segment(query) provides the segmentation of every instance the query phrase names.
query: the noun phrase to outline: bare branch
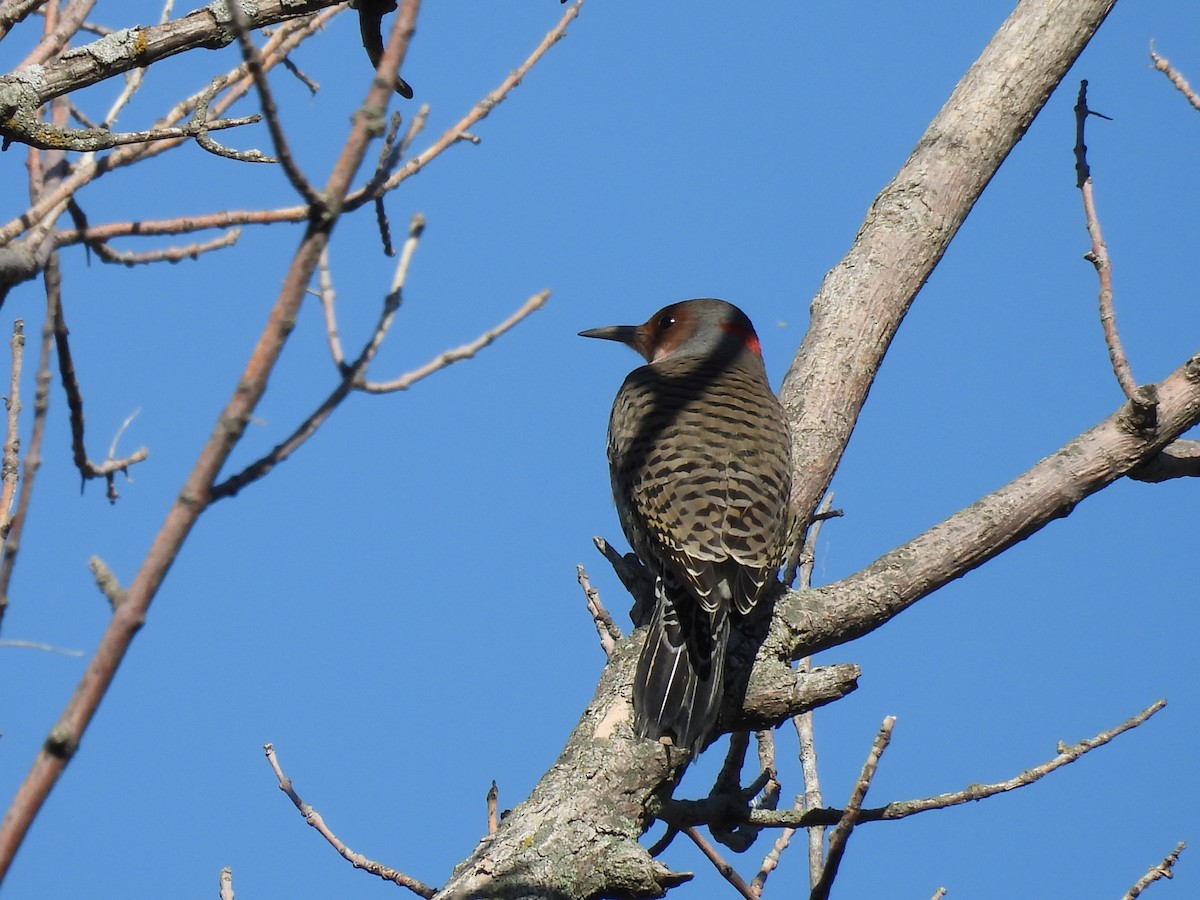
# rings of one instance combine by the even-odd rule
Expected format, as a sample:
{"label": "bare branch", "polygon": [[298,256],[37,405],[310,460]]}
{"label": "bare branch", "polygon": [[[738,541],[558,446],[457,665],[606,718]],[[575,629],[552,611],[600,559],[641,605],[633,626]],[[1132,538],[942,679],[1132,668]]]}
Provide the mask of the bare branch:
{"label": "bare branch", "polygon": [[238,3],[228,3],[226,7],[248,71],[254,82],[259,95],[264,117],[279,161],[293,187],[316,214],[323,214],[327,204],[300,169],[291,152],[263,66],[262,56],[250,37],[245,14]]}
{"label": "bare branch", "polygon": [[8,0],[0,5],[0,41],[9,32],[14,25],[18,24],[47,0]]}
{"label": "bare branch", "polygon": [[1185,77],[1164,58],[1155,53],[1152,41],[1149,53],[1155,69],[1165,74],[1171,82],[1186,98],[1193,108],[1200,110],[1200,94],[1193,90]]}
{"label": "bare branch", "polygon": [[[321,252],[336,219],[335,215],[309,226],[289,268],[265,326],[230,397],[127,590],[125,601],[116,609],[70,700],[36,757],[0,825],[0,879],[4,876],[37,814],[75,752],[132,641],[144,623],[149,606],[188,535],[208,505],[213,482],[241,437],[262,395],[292,327]],[[347,139],[326,183],[325,197],[343,198],[362,161],[390,95],[386,88],[373,85],[352,121]],[[415,26],[419,0],[404,0],[381,66],[394,72],[398,69]]]}
{"label": "bare branch", "polygon": [[601,647],[607,658],[611,656],[615,643],[623,637],[621,630],[616,624],[601,601],[597,590],[591,585],[583,565],[579,564],[577,568],[577,579],[585,594],[588,610],[591,614],[599,636]]}
{"label": "bare branch", "polygon": [[45,643],[20,640],[0,640],[0,647],[6,647],[35,650],[54,653],[74,657],[85,657],[84,651],[59,647]]}
{"label": "bare branch", "polygon": [[1087,159],[1087,149],[1084,137],[1086,120],[1091,115],[1101,115],[1089,109],[1087,102],[1087,81],[1082,79],[1074,109],[1076,121],[1076,165],[1078,176],[1077,185],[1080,189],[1085,213],[1087,231],[1091,239],[1091,248],[1084,256],[1095,268],[1099,281],[1099,298],[1100,318],[1114,373],[1121,388],[1127,397],[1132,400],[1136,397],[1137,384],[1133,377],[1116,325],[1113,295],[1111,263],[1096,210],[1093,181]]}
{"label": "bare branch", "polygon": [[209,498],[213,501],[236,495],[243,487],[263,477],[292,454],[318,430],[354,388],[374,357],[390,328],[401,302],[401,293],[412,257],[425,225],[424,218],[416,213],[411,220],[409,236],[397,266],[390,291],[385,298],[377,325],[355,361],[344,368],[340,381],[326,398],[292,433],[289,437],[244,469],[212,487]]}
{"label": "bare branch", "polygon": [[[145,68],[162,59],[190,50],[223,48],[235,39],[224,2],[212,2],[201,10],[159,25],[121,29],[89,44],[76,48],[36,70],[18,68],[13,74],[0,78],[0,111],[18,107],[33,110],[53,98],[83,88],[137,68]],[[250,19],[251,28],[260,28],[317,13],[330,5],[330,0],[257,0]]]}
{"label": "bare branch", "polygon": [[117,578],[107,565],[100,557],[94,555],[89,559],[88,566],[94,577],[96,585],[109,602],[111,609],[116,610],[125,600],[127,592],[121,587]]}
{"label": "bare branch", "polygon": [[880,363],[911,304],[987,184],[1109,12],[1116,0],[1080,0],[1069,4],[1020,2],[999,28],[918,141],[910,157],[872,203],[849,253],[828,273],[810,306],[810,325],[780,389],[780,397],[793,428],[793,506],[802,516],[816,506],[836,470]]}
{"label": "bare branch", "polygon": [[223,867],[219,874],[219,900],[235,900],[235,896],[232,881],[232,871],[230,867]]}
{"label": "bare branch", "polygon": [[1171,879],[1173,875],[1173,868],[1180,854],[1187,846],[1186,842],[1181,841],[1175,847],[1161,862],[1151,867],[1130,889],[1124,896],[1122,900],[1134,900],[1151,884],[1161,879]]}
{"label": "bare branch", "polygon": [[894,716],[886,716],[877,734],[846,808],[831,835],[826,861],[821,877],[810,893],[810,900],[827,900],[847,845],[848,839],[859,818],[862,803],[873,779],[879,760],[889,743],[895,720]]}
{"label": "bare branch", "polygon": [[737,891],[745,900],[758,900],[758,896],[732,866],[724,860],[721,856],[703,837],[696,827],[689,827],[682,830],[696,845],[717,870]]}
{"label": "bare branch", "polygon": [[290,778],[283,773],[272,744],[268,743],[263,746],[266,757],[278,780],[280,789],[286,794],[309,825],[315,828],[338,853],[355,867],[406,888],[424,898],[432,898],[437,890],[403,873],[370,859],[346,846],[330,829],[319,812],[303,801],[296,791]]}
{"label": "bare branch", "polygon": [[911,604],[987,561],[1057,518],[1068,515],[1079,502],[1149,460],[1200,419],[1200,355],[1189,360],[1155,387],[1157,423],[1147,430],[1144,417],[1132,403],[1124,404],[1106,419],[1034,465],[1027,472],[843,580],[814,590],[789,592],[776,603],[774,622],[758,656],[760,671],[751,676],[751,691],[759,677],[777,677],[776,662],[841,644],[874,630]]}
{"label": "bare branch", "polygon": [[42,64],[62,51],[73,35],[78,31],[84,20],[95,4],[95,0],[72,0],[57,16],[57,20],[52,23],[48,19],[47,24],[50,29],[41,42],[15,68],[20,69],[30,66]]}
{"label": "bare branch", "polygon": [[127,471],[128,467],[146,459],[150,452],[145,448],[140,448],[128,457],[117,459],[111,457],[98,464],[91,461],[86,452],[84,437],[84,420],[82,395],[76,375],[68,338],[69,333],[65,321],[60,298],[54,310],[54,334],[59,363],[60,375],[69,408],[74,462],[84,482],[90,479],[104,477],[107,483],[107,495],[111,503],[117,499],[114,480],[115,473]]}
{"label": "bare branch", "polygon": [[[525,61],[502,82],[500,86],[486,96],[465,116],[441,136],[435,143],[410,161],[385,182],[383,190],[390,191],[400,183],[418,172],[449,147],[463,140],[470,127],[487,116],[493,108],[505,99],[512,89],[518,85],[529,71],[555,43],[563,37],[569,24],[579,13],[583,0],[576,0],[565,12],[560,20]],[[359,204],[370,198],[356,194],[348,199],[348,204]]]}
{"label": "bare branch", "polygon": [[332,359],[339,373],[345,374],[345,360],[337,326],[335,309],[336,292],[333,286],[327,247],[322,253],[318,263],[318,295],[323,311],[327,338]]}
{"label": "bare branch", "polygon": [[4,399],[7,410],[7,420],[2,462],[0,466],[0,540],[7,536],[12,525],[14,513],[13,506],[19,475],[19,452],[20,448],[19,425],[19,415],[21,410],[20,383],[25,341],[23,319],[16,319],[10,344],[11,352],[11,370],[9,395]]}
{"label": "bare branch", "polygon": [[[23,110],[18,110],[6,121],[3,132],[13,140],[41,149],[63,149],[84,152],[95,152],[119,146],[157,141],[169,141],[195,137],[199,140],[207,131],[221,130],[255,123],[261,119],[258,115],[191,123],[178,127],[157,128],[133,132],[113,132],[105,128],[64,129],[43,122]],[[264,158],[251,161],[269,161]],[[249,154],[259,151],[244,151]]]}
{"label": "bare branch", "polygon": [[187,259],[195,259],[201,254],[227,248],[237,243],[242,233],[241,228],[229,229],[223,236],[206,241],[193,243],[185,246],[178,246],[138,252],[115,250],[104,241],[92,241],[87,244],[89,248],[95,251],[100,260],[106,263],[123,265],[129,267],[136,265],[163,262],[175,263]]}
{"label": "bare branch", "polygon": [[492,835],[497,831],[499,823],[498,808],[498,788],[494,779],[486,796],[487,820],[487,834]]}
{"label": "bare branch", "polygon": [[[962,790],[914,800],[893,802],[882,807],[862,809],[856,817],[856,823],[897,820],[919,813],[973,802],[1033,784],[1049,773],[1074,762],[1089,752],[1108,743],[1120,735],[1142,724],[1167,705],[1165,700],[1160,700],[1113,728],[1069,746],[1059,744],[1058,755],[1007,780],[990,784],[973,784]],[[663,804],[661,815],[665,820],[677,826],[705,824],[722,816],[736,815],[751,823],[769,827],[797,828],[837,824],[845,812],[837,809],[809,809],[800,814],[796,810],[771,811],[735,811],[726,806],[716,807],[706,801],[672,801]]]}
{"label": "bare branch", "polygon": [[509,317],[471,342],[443,352],[425,364],[389,382],[379,383],[362,380],[354,386],[369,393],[382,393],[405,390],[417,382],[452,364],[471,358],[531,314],[544,306],[550,295],[547,289],[531,297]]}
{"label": "bare branch", "polygon": [[15,511],[10,521],[0,554],[0,624],[9,603],[9,588],[19,549],[36,475],[41,463],[41,450],[45,432],[51,379],[50,360],[53,344],[53,310],[57,304],[59,287],[57,257],[52,255],[44,272],[47,301],[47,309],[42,329],[34,405],[34,416],[30,439],[25,457]]}

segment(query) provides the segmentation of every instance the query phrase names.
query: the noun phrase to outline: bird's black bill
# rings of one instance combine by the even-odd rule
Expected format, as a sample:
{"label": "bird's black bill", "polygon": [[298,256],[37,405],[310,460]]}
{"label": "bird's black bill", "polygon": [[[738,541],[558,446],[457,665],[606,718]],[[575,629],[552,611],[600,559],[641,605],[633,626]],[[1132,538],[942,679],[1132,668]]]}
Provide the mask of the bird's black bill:
{"label": "bird's black bill", "polygon": [[636,338],[637,326],[607,326],[598,328],[590,329],[579,332],[579,336],[615,341],[630,345]]}

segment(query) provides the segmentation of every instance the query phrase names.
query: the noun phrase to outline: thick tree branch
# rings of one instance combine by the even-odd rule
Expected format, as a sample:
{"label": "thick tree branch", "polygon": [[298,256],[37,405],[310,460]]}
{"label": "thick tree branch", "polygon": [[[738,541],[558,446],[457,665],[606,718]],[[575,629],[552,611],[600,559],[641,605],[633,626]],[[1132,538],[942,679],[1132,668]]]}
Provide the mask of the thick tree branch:
{"label": "thick tree branch", "polygon": [[1132,403],[1123,404],[1116,412],[1028,470],[1021,476],[843,580],[815,590],[790,592],[777,605],[773,630],[760,652],[760,659],[792,659],[861,637],[945,584],[967,573],[1058,518],[1067,516],[1079,502],[1152,459],[1184,431],[1200,422],[1200,357],[1194,356],[1157,386],[1157,425],[1150,429],[1143,428],[1144,419]]}
{"label": "thick tree branch", "polygon": [[[46,65],[31,65],[0,78],[0,134],[8,135],[6,120],[17,107],[33,111],[49,100],[134,69],[147,67],[160,60],[193,49],[219,49],[233,42],[236,36],[224,0],[215,1],[178,19],[158,25],[122,29],[93,42],[71,50]],[[333,0],[259,0],[247,14],[251,28],[259,28],[308,15],[338,4]],[[11,135],[16,140],[21,140],[20,135]]]}
{"label": "thick tree branch", "polygon": [[811,306],[810,325],[779,393],[793,426],[794,498],[798,512],[810,515],[834,474],[881,361],[913,299],[938,262],[980,194],[1111,9],[1116,0],[1021,0],[955,89],[900,170],[875,199],[850,251],[827,275]]}

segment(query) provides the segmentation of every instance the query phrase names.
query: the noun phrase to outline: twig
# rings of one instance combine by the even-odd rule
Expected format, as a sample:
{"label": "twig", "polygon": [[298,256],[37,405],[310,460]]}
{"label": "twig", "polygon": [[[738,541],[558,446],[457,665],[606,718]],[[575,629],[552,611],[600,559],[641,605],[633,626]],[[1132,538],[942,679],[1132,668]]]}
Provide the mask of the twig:
{"label": "twig", "polygon": [[[822,808],[823,803],[817,764],[814,730],[814,712],[809,710],[792,718],[799,740],[799,758],[804,786],[802,809],[806,811]],[[833,491],[827,491],[815,513],[811,525],[807,531],[798,562],[799,589],[811,589],[816,557],[816,546],[823,522],[829,517],[834,497]],[[808,864],[810,890],[819,882],[824,866],[824,849],[825,829],[821,825],[807,829]],[[806,656],[799,661],[798,668],[802,673],[812,670],[812,656]],[[793,832],[786,829],[777,842],[785,845]]]}
{"label": "twig", "polygon": [[1155,69],[1165,74],[1172,83],[1186,98],[1193,108],[1200,110],[1200,95],[1193,90],[1186,78],[1165,59],[1157,54],[1154,49],[1152,41],[1149,54],[1154,64]]}
{"label": "twig", "polygon": [[583,565],[577,563],[577,579],[585,594],[587,607],[591,615],[598,634],[602,650],[607,657],[611,657],[616,641],[620,640],[623,636],[621,629],[617,626],[600,599],[598,591],[591,585]]}
{"label": "twig", "polygon": [[[218,156],[244,162],[259,163],[277,163],[278,159],[266,155],[256,149],[236,151],[214,140],[209,134],[216,123],[208,124],[209,108],[212,100],[226,83],[226,76],[218,76],[211,81],[209,86],[197,98],[194,111],[188,126],[193,131],[197,144],[206,151]],[[257,122],[262,118],[256,114],[243,119],[247,122]]]}
{"label": "twig", "polygon": [[[391,176],[383,187],[383,191],[391,191],[400,183],[418,172],[449,147],[461,141],[470,127],[487,116],[493,108],[505,99],[512,89],[518,85],[529,71],[555,43],[563,37],[569,24],[579,13],[583,0],[577,0],[565,12],[560,20],[525,61],[504,80],[501,85],[486,96],[465,116],[448,130],[434,143]],[[348,207],[353,203],[360,204],[374,198],[357,193],[347,200]]]}
{"label": "twig", "polygon": [[1180,854],[1187,846],[1186,842],[1181,841],[1175,847],[1161,862],[1151,867],[1130,889],[1124,896],[1122,900],[1134,900],[1151,884],[1161,879],[1171,879],[1173,875],[1173,867],[1177,861]]}
{"label": "twig", "polygon": [[130,466],[146,459],[150,452],[145,448],[140,448],[128,457],[118,459],[111,456],[102,463],[93,463],[87,455],[84,438],[84,420],[83,401],[73,362],[68,339],[69,332],[64,318],[60,294],[53,313],[55,346],[58,354],[60,375],[69,408],[72,437],[73,459],[83,481],[100,477],[105,478],[107,485],[107,498],[114,503],[118,497],[115,487],[115,472],[126,472]]}
{"label": "twig", "polygon": [[683,833],[687,834],[718,871],[738,892],[745,900],[759,900],[757,896],[746,881],[721,856],[703,837],[695,826],[683,829]]}
{"label": "twig", "polygon": [[15,512],[8,524],[9,528],[0,553],[0,624],[9,603],[8,593],[24,527],[37,471],[41,465],[41,449],[45,432],[51,379],[50,360],[53,344],[53,310],[57,303],[60,285],[57,254],[52,254],[43,273],[47,300],[47,308],[43,326],[36,381],[33,424],[23,466],[23,477],[20,482]]}
{"label": "twig", "polygon": [[[17,109],[4,124],[13,139],[32,147],[49,150],[60,149],[91,153],[123,146],[144,144],[150,142],[175,141],[194,137],[198,138],[209,131],[222,130],[256,123],[260,118],[257,114],[241,117],[208,121],[194,121],[181,126],[154,128],[131,132],[114,132],[102,127],[73,129],[41,122],[25,110]],[[234,158],[250,161],[273,161],[265,159],[250,159],[236,154]],[[263,155],[258,151],[245,151],[249,154]]]}
{"label": "twig", "polygon": [[[858,823],[901,819],[918,813],[964,804],[1030,785],[1057,769],[1072,763],[1089,752],[1110,742],[1118,736],[1142,724],[1166,706],[1166,701],[1160,699],[1116,727],[1069,746],[1059,744],[1058,755],[1005,781],[989,784],[973,784],[962,790],[914,800],[892,802],[883,807],[862,809],[857,819]],[[844,811],[826,808],[808,810],[798,815],[793,809],[773,812],[754,810],[744,812],[744,818],[751,823],[771,827],[810,827],[814,825],[833,825],[840,821]],[[713,809],[703,801],[682,801],[672,800],[664,803],[658,817],[678,826],[706,823],[730,811],[726,808]]]}
{"label": "twig", "polygon": [[264,69],[262,55],[251,39],[244,13],[239,4],[231,3],[226,4],[247,69],[254,82],[259,95],[264,117],[279,161],[289,181],[316,215],[323,214],[329,202],[313,186],[301,170],[292,155]]}
{"label": "twig", "polygon": [[235,896],[232,881],[232,871],[230,867],[223,867],[219,874],[219,900],[235,900]]}
{"label": "twig", "polygon": [[544,306],[550,295],[550,291],[546,290],[531,297],[509,317],[471,342],[443,352],[425,364],[388,382],[378,383],[362,380],[354,387],[369,393],[383,393],[406,390],[419,381],[452,364],[471,358],[530,315]]}
{"label": "twig", "polygon": [[23,319],[15,319],[10,345],[12,362],[9,393],[5,401],[7,409],[7,423],[0,474],[0,540],[7,536],[11,527],[14,513],[13,506],[19,475],[19,452],[20,448],[19,425],[19,415],[21,410],[20,391],[20,380],[25,342]]}
{"label": "twig", "polygon": [[0,640],[0,647],[6,647],[28,649],[50,652],[73,657],[85,657],[84,651],[59,647],[45,643],[22,640]]}
{"label": "twig", "polygon": [[272,744],[268,743],[263,746],[266,757],[278,780],[280,789],[286,794],[310,826],[314,827],[339,854],[357,868],[363,869],[385,880],[406,888],[425,898],[432,898],[437,890],[414,878],[366,857],[350,849],[328,827],[320,813],[303,801],[296,791],[290,778],[283,773]]}
{"label": "twig", "polygon": [[1112,284],[1111,263],[1096,211],[1093,181],[1086,156],[1087,149],[1084,139],[1086,118],[1091,115],[1108,118],[1089,109],[1087,103],[1087,81],[1082,79],[1075,108],[1076,122],[1076,158],[1077,186],[1081,191],[1087,230],[1091,240],[1091,248],[1083,257],[1095,267],[1099,281],[1099,298],[1100,318],[1114,373],[1121,388],[1130,400],[1134,401],[1137,384],[1132,375],[1116,326]]}
{"label": "twig", "polygon": [[947,889],[944,887],[939,887],[935,892],[931,899],[932,900],[941,900],[945,897],[947,893]]}
{"label": "twig", "polygon": [[335,365],[341,374],[345,374],[345,360],[337,326],[335,308],[336,292],[333,286],[328,257],[328,247],[322,253],[318,262],[318,297],[322,306],[329,349]]}
{"label": "twig", "polygon": [[492,835],[497,832],[499,823],[498,810],[498,789],[496,781],[494,779],[486,796],[487,818],[487,834]]}
{"label": "twig", "polygon": [[415,213],[410,225],[409,236],[396,269],[390,291],[385,297],[379,320],[371,336],[354,362],[344,367],[341,379],[324,401],[283,441],[244,469],[212,487],[209,498],[213,501],[236,495],[242,488],[264,476],[286,459],[318,430],[353,389],[370,363],[389,330],[401,302],[401,293],[412,257],[425,225],[424,218]]}
{"label": "twig", "polygon": [[136,265],[163,262],[175,263],[187,259],[195,259],[201,254],[230,247],[237,243],[243,231],[239,228],[234,228],[217,238],[184,246],[171,247],[147,251],[135,252],[116,251],[104,241],[92,241],[87,243],[88,247],[94,251],[102,262],[130,267]]}
{"label": "twig", "polygon": [[824,900],[828,897],[846,848],[849,836],[857,823],[863,801],[873,779],[880,757],[888,745],[895,720],[894,716],[886,716],[877,734],[863,767],[862,771],[840,820],[830,835],[829,846],[825,864],[821,877],[810,893],[810,900]]}
{"label": "twig", "polygon": [[103,560],[94,554],[89,560],[88,567],[93,574],[96,585],[108,600],[112,609],[116,610],[124,601],[126,597],[126,592],[121,586],[115,575]]}

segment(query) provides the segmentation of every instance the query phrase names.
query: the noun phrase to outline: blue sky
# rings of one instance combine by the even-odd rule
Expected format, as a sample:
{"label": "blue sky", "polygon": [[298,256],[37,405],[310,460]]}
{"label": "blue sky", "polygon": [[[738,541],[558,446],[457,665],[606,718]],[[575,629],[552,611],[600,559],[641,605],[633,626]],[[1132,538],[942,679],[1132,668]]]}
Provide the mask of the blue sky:
{"label": "blue sky", "polygon": [[[502,808],[517,804],[553,760],[592,692],[603,661],[574,573],[580,561],[623,626],[629,602],[590,542],[599,533],[624,546],[610,500],[603,439],[610,401],[635,355],[574,337],[584,327],[640,321],[669,301],[718,295],[742,306],[756,323],[776,387],[805,329],[808,299],[851,242],[866,210],[1012,5],[1005,2],[725,5],[589,1],[567,36],[476,131],[483,143],[456,146],[387,201],[397,234],[415,210],[428,220],[393,334],[371,371],[384,380],[475,336],[545,287],[550,304],[494,346],[400,395],[351,397],[315,439],[266,479],[206,513],[170,573],[79,752],[31,831],[6,885],[7,898],[211,896],[227,864],[240,897],[389,897],[394,888],[350,868],[302,822],[276,785],[260,749],[269,740],[302,794],[352,848],[437,885],[484,832],[486,789],[496,779]],[[1118,896],[1181,839],[1195,843],[1200,787],[1193,766],[1200,698],[1196,675],[1196,483],[1118,484],[864,639],[819,657],[863,666],[859,691],[816,717],[825,800],[843,803],[883,716],[898,720],[867,804],[919,797],[1009,777],[1167,697],[1170,705],[1148,724],[1034,786],[986,802],[856,830],[834,892],[843,897],[948,897]],[[892,346],[833,486],[846,516],[822,530],[816,581],[835,581],[1015,476],[1120,405],[1102,338],[1072,155],[1077,81],[1089,78],[1092,107],[1114,118],[1089,124],[1090,163],[1114,267],[1118,321],[1137,379],[1159,380],[1197,350],[1195,153],[1200,117],[1147,61],[1148,42],[1200,81],[1200,22],[1189,2],[1121,3],[977,204]],[[94,459],[129,413],[140,410],[119,449],[151,449],[111,508],[96,483],[79,492],[61,392],[56,386],[41,471],[3,636],[92,651],[109,615],[85,565],[97,553],[128,583],[238,375],[278,289],[299,228],[248,228],[236,248],[189,262],[125,270],[64,253],[64,293]],[[432,111],[422,148],[520,63],[562,12],[556,2],[427,3],[403,73]],[[188,146],[93,184],[78,197],[92,223],[294,203],[280,171],[228,162]],[[300,164],[322,183],[370,76],[352,19],[343,17],[294,59],[323,88],[316,98],[282,71],[272,78]],[[10,798],[84,668],[79,658],[0,649],[0,782]],[[335,383],[316,301],[308,304],[233,467],[246,464],[286,435]],[[368,213],[339,223],[330,251],[347,352],[371,327],[392,274]],[[138,129],[236,59],[229,49],[156,65],[120,126]],[[678,840],[666,861],[699,876],[680,898],[729,891],[695,849]],[[1,158],[5,220],[25,198],[24,155],[15,147]],[[33,282],[12,292],[3,312],[37,335],[43,293]],[[799,845],[768,883],[767,896],[796,896],[807,883]],[[1190,849],[1154,896],[1195,896],[1198,884]],[[785,797],[799,790],[793,735],[779,738]],[[269,145],[262,129],[223,135],[235,147]],[[91,88],[80,102],[103,111],[119,86]],[[5,67],[23,53],[18,30],[0,48]],[[768,845],[734,861],[751,877]],[[702,764],[680,793],[707,793]],[[155,20],[154,5],[128,3],[125,14]],[[32,401],[33,339],[23,389]]]}

